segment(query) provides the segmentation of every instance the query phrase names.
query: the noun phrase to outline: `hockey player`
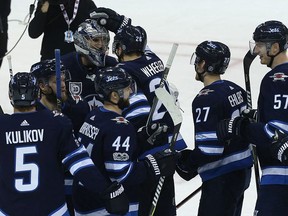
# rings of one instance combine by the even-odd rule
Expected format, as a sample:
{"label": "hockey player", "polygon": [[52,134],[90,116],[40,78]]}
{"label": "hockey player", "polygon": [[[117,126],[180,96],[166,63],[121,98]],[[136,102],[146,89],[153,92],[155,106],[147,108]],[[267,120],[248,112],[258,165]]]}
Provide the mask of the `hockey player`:
{"label": "hockey player", "polygon": [[[129,95],[133,93],[132,78],[125,70],[118,67],[109,67],[104,69],[99,70],[95,79],[95,88],[98,95],[104,102],[104,106],[93,110],[89,113],[83,126],[81,127],[79,135],[79,141],[84,144],[92,159],[95,164],[108,179],[115,180],[122,183],[129,198],[130,206],[128,215],[138,215],[138,208],[140,183],[146,180],[157,182],[160,176],[172,176],[175,170],[175,154],[169,149],[153,154],[146,155],[145,160],[137,161],[138,151],[139,147],[136,140],[136,133],[132,124],[121,115],[123,109],[129,106]],[[74,182],[73,193],[75,204],[76,215],[107,215],[102,201],[95,195],[85,189],[80,182]],[[156,141],[161,141],[162,137],[161,134],[166,132],[163,126],[163,130],[159,131],[159,135],[154,137]],[[150,136],[146,134],[146,140]]]}
{"label": "hockey player", "polygon": [[[131,19],[119,14],[108,8],[97,8],[95,12],[98,24],[104,24],[105,28],[115,33],[115,35],[112,47],[112,51],[117,55],[119,63],[118,66],[126,70],[137,83],[137,89],[144,94],[151,107],[155,96],[154,89],[160,86],[159,85],[164,69],[163,63],[159,57],[147,47],[147,37],[146,32],[141,26],[131,26]],[[174,216],[176,213],[174,183],[173,176],[165,179],[155,213],[154,215]],[[140,204],[140,210],[139,215],[148,215],[154,194],[156,185],[151,185],[153,182],[144,182],[148,185],[143,185],[143,193],[147,193],[147,196],[142,195],[143,199]],[[168,125],[169,138],[171,139],[174,126],[170,117],[164,107],[160,103],[153,115],[153,121],[156,121],[164,123]],[[141,128],[147,121],[148,114],[146,107],[141,104],[141,99],[138,99],[130,105],[136,107],[141,107],[147,112],[134,119],[130,119],[136,129]],[[152,145],[147,148],[143,147],[140,158],[149,153],[153,153],[165,148],[170,144],[166,143],[166,145]],[[176,146],[176,150],[181,150],[186,148],[186,144],[179,134]],[[128,116],[130,111],[124,110],[123,115]],[[104,17],[100,17],[101,13]]]}
{"label": "hockey player", "polygon": [[105,200],[106,206],[108,211],[114,214],[125,214],[128,209],[128,201],[126,196],[123,192],[123,186],[116,182],[111,184],[99,171],[94,165],[83,145],[77,142],[72,133],[72,126],[70,120],[57,111],[52,112],[47,110],[37,111],[35,107],[38,94],[38,84],[32,73],[20,72],[14,75],[9,84],[9,97],[14,110],[13,114],[4,114],[0,116],[1,127],[0,164],[0,177],[1,181],[0,188],[0,209],[1,215],[11,215],[15,216],[26,215],[36,216],[43,215],[69,215],[65,201],[63,179],[63,174],[61,164],[67,168],[85,187],[93,193],[97,194]]}
{"label": "hockey player", "polygon": [[[37,79],[39,83],[39,86],[41,95],[40,99],[37,103],[37,110],[46,109],[53,110],[57,109],[57,98],[56,94],[57,90],[56,79],[56,74],[55,59],[47,60],[36,63],[31,66],[31,71]],[[62,103],[61,112],[71,119],[73,124],[73,128],[76,134],[77,134],[84,121],[86,116],[90,112],[87,102],[80,100],[74,100],[66,89],[66,82],[70,80],[70,73],[62,63],[60,63],[61,77],[61,97]]]}
{"label": "hockey player", "polygon": [[[41,62],[36,63],[31,67],[31,71],[37,79],[39,84],[40,92],[40,98],[41,99],[37,100],[36,108],[39,112],[39,110],[47,109],[52,111],[58,109],[56,91],[57,93],[56,70],[55,63],[55,59],[50,60],[46,60]],[[80,100],[74,100],[70,95],[66,88],[65,82],[70,79],[70,74],[69,72],[62,63],[60,63],[61,77],[61,97],[62,103],[61,108],[61,112],[65,115],[72,121],[74,134],[77,135],[80,128],[84,122],[86,116],[90,110],[87,102]],[[72,202],[72,192],[73,176],[66,169],[65,176],[65,181],[66,199],[70,215],[74,215],[74,210]]]}
{"label": "hockey player", "polygon": [[224,143],[217,139],[216,134],[217,123],[221,120],[226,118],[239,116],[242,111],[246,108],[247,102],[246,93],[241,87],[230,81],[221,79],[221,75],[225,73],[230,61],[230,50],[225,44],[215,41],[204,41],[198,45],[191,58],[191,64],[195,66],[196,75],[195,79],[203,83],[204,87],[193,100],[192,105],[192,111],[194,123],[195,137],[195,148],[192,150],[185,150],[180,153],[182,153],[177,165],[177,173],[186,180],[190,180],[199,173],[202,180],[202,190],[198,212],[198,216],[240,216],[241,214],[244,192],[249,186],[251,175],[252,158],[249,148],[248,143],[240,139],[231,140],[230,146],[224,149]]}
{"label": "hockey player", "polygon": [[62,62],[69,71],[71,76],[67,87],[72,97],[76,98],[81,97],[88,102],[91,110],[96,107],[103,104],[95,97],[95,93],[94,82],[95,75],[100,68],[111,66],[115,66],[118,62],[114,57],[107,55],[110,38],[109,33],[105,28],[97,24],[95,20],[88,19],[81,23],[74,34],[74,44],[76,51],[67,54],[62,56],[61,57]]}
{"label": "hockey player", "polygon": [[[219,138],[225,140],[229,140],[237,135],[242,137],[252,143],[256,144],[257,153],[262,171],[262,175],[254,215],[261,216],[282,216],[287,215],[288,209],[287,203],[288,195],[288,176],[287,171],[288,169],[285,157],[282,158],[285,147],[285,140],[281,131],[276,130],[280,129],[287,133],[286,126],[288,119],[287,99],[288,97],[287,79],[288,75],[288,56],[287,52],[288,44],[288,29],[284,24],[278,21],[272,20],[260,24],[256,28],[253,34],[253,41],[250,41],[250,49],[253,54],[259,55],[261,64],[266,65],[271,69],[262,79],[259,93],[257,111],[257,119],[258,123],[251,123],[251,120],[239,117],[234,119],[227,119],[220,123],[218,133]],[[265,134],[264,130],[268,134],[268,138]],[[279,161],[283,160],[284,164]],[[271,136],[273,139],[269,139]]]}

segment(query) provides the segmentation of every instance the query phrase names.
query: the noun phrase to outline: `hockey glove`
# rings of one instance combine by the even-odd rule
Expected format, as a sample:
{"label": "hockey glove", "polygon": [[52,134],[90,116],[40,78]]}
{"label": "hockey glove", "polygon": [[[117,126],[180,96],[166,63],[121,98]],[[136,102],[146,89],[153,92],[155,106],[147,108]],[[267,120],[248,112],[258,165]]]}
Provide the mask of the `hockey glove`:
{"label": "hockey glove", "polygon": [[150,145],[155,146],[159,146],[168,143],[168,127],[166,124],[160,123],[153,123],[151,124],[152,125],[144,126],[138,129],[137,134],[138,140],[143,143],[143,140],[146,140]]}
{"label": "hockey glove", "polygon": [[105,207],[107,211],[111,214],[123,215],[127,213],[129,209],[129,201],[125,193],[124,192],[124,187],[120,184],[117,182],[113,182],[102,194],[102,199],[105,200]]}
{"label": "hockey glove", "polygon": [[98,24],[105,27],[106,29],[115,33],[115,34],[126,25],[131,25],[131,19],[124,16],[125,15],[120,15],[113,10],[108,8],[100,7],[91,12],[90,15],[90,16],[92,19],[96,19]]}
{"label": "hockey glove", "polygon": [[243,133],[244,129],[250,122],[249,118],[241,117],[234,117],[236,118],[229,119],[225,119],[219,122],[217,126],[216,132],[218,140],[221,142],[223,142],[229,144],[230,140],[237,137],[243,137],[242,131]]}
{"label": "hockey glove", "polygon": [[144,160],[146,165],[147,166],[149,171],[152,175],[153,177],[170,176],[174,174],[175,172],[176,160],[176,153],[171,151],[171,149],[166,149],[162,151],[160,151],[152,155],[150,154],[146,156]]}
{"label": "hockey glove", "polygon": [[282,162],[283,164],[288,165],[288,135],[284,133],[284,132],[280,130],[276,130],[275,133],[275,135],[271,138],[273,139],[272,141],[271,148],[272,156]]}
{"label": "hockey glove", "polygon": [[190,157],[192,150],[186,149],[180,152],[180,156],[177,161],[176,167],[176,171],[180,177],[181,177],[185,180],[188,181],[195,177],[198,173],[197,171],[197,167],[195,166],[193,167],[190,162]]}
{"label": "hockey glove", "polygon": [[256,121],[257,121],[257,109],[246,109],[242,111],[241,116],[244,117],[252,119]]}

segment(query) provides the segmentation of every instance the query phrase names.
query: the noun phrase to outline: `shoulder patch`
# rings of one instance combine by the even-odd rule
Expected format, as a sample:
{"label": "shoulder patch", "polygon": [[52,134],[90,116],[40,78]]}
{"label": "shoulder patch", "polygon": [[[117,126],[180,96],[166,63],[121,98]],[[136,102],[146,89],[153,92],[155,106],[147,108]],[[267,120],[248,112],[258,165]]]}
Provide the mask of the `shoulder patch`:
{"label": "shoulder patch", "polygon": [[198,94],[198,96],[204,95],[208,95],[210,93],[215,91],[213,90],[208,89],[205,89],[201,90]]}
{"label": "shoulder patch", "polygon": [[115,121],[116,121],[117,124],[121,124],[122,123],[127,124],[130,122],[128,120],[121,116],[119,116],[113,119],[110,120]]}
{"label": "shoulder patch", "polygon": [[276,81],[287,81],[284,79],[288,77],[288,76],[282,72],[279,72],[275,73],[271,76],[268,77],[273,78],[274,83]]}

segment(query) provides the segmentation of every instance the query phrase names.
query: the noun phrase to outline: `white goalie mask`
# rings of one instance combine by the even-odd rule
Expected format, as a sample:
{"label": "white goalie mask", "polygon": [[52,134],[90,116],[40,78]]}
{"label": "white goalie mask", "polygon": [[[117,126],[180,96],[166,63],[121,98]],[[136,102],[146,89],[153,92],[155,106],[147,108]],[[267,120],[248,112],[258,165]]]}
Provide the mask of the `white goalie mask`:
{"label": "white goalie mask", "polygon": [[98,25],[96,21],[91,19],[87,19],[82,23],[81,23],[76,31],[73,36],[74,38],[74,44],[76,51],[87,56],[91,62],[95,65],[99,67],[101,67],[105,66],[105,57],[107,52],[110,39],[109,32],[103,27],[99,25]]}

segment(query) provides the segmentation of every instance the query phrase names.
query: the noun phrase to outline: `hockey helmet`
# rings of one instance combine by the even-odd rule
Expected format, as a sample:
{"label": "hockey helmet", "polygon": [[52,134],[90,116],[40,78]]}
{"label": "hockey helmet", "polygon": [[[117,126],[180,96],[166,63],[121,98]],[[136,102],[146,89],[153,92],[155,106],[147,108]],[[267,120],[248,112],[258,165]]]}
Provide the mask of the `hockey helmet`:
{"label": "hockey helmet", "polygon": [[13,106],[27,107],[35,105],[39,90],[37,80],[33,74],[26,72],[17,72],[11,79],[9,83],[9,95],[10,101]]}
{"label": "hockey helmet", "polygon": [[123,68],[115,67],[108,67],[106,68],[100,69],[97,73],[94,81],[95,85],[95,90],[99,99],[104,100],[110,100],[110,93],[114,91],[118,93],[120,97],[123,97],[123,89],[129,86],[131,86],[132,91],[135,93],[135,87],[132,86],[132,84],[135,84],[132,79],[132,78]]}
{"label": "hockey helmet", "polygon": [[142,27],[138,26],[135,26],[137,27],[130,25],[124,27],[118,32],[117,32],[114,38],[112,49],[113,53],[115,53],[116,49],[120,47],[122,48],[123,52],[123,54],[127,54],[133,52],[137,52],[144,53],[146,47],[147,41],[147,36],[146,32]]}
{"label": "hockey helmet", "polygon": [[[39,80],[43,80],[48,81],[51,76],[56,75],[56,60],[54,59],[50,59],[52,60],[47,60],[41,61],[32,65],[30,69],[30,72]],[[72,78],[71,77],[69,70],[60,62],[60,70],[62,74],[65,74],[65,80],[68,81]]]}
{"label": "hockey helmet", "polygon": [[192,56],[191,59],[190,63],[195,65],[204,60],[205,64],[204,68],[206,72],[217,74],[224,74],[229,64],[230,60],[230,51],[228,47],[224,44],[220,42],[214,41],[204,41],[197,46],[196,51]]}
{"label": "hockey helmet", "polygon": [[[107,52],[110,39],[109,32],[102,26],[98,25],[96,20],[88,19],[85,20],[85,21],[81,23],[76,31],[73,36],[74,38],[74,44],[76,51],[87,56],[92,63],[99,67],[101,67],[105,66],[105,60],[106,52]],[[98,45],[95,44],[100,44]]]}
{"label": "hockey helmet", "polygon": [[272,42],[272,43],[276,42],[279,43],[280,52],[288,48],[287,42],[288,40],[288,30],[286,26],[281,22],[272,20],[273,21],[267,21],[257,26],[253,34],[253,40],[256,42],[260,42],[267,43]]}

